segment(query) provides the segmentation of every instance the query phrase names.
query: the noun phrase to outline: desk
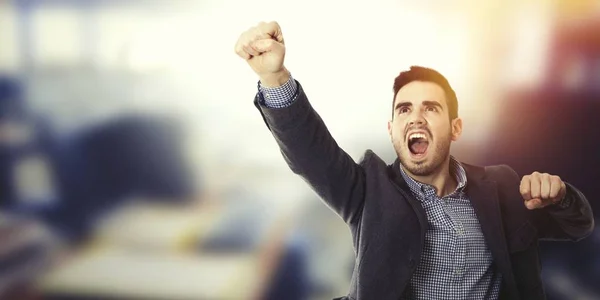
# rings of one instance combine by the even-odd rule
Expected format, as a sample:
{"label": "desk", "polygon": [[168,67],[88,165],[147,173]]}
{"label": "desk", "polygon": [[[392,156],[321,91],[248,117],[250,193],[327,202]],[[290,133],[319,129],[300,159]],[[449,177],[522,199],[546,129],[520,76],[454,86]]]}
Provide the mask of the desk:
{"label": "desk", "polygon": [[253,255],[219,256],[215,255],[143,254],[113,248],[85,254],[72,260],[48,277],[43,283],[43,292],[47,295],[77,295],[77,297],[89,298],[106,297],[122,299],[171,299],[175,300],[200,299],[248,299],[248,295],[254,295],[260,291],[259,281],[251,279],[259,273],[260,261]]}
{"label": "desk", "polygon": [[145,206],[141,208],[127,208],[100,230],[97,237],[92,244],[69,259],[39,282],[39,288],[45,296],[88,298],[93,299],[103,298],[118,299],[171,299],[175,300],[200,299],[223,299],[232,300],[261,299],[278,265],[279,258],[282,252],[290,218],[284,215],[273,220],[261,246],[249,253],[205,253],[190,246],[190,236],[201,236],[203,232],[218,222],[219,209],[215,207],[198,211],[182,210],[174,210]]}

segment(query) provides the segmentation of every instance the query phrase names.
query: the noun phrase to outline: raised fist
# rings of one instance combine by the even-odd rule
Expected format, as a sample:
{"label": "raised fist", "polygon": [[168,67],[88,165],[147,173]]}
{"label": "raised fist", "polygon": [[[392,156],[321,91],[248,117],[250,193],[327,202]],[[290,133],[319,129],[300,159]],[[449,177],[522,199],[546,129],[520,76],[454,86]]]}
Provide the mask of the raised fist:
{"label": "raised fist", "polygon": [[268,86],[278,86],[286,82],[289,77],[289,73],[283,64],[285,56],[285,47],[283,35],[280,26],[275,22],[268,23],[262,22],[256,26],[249,29],[241,34],[235,46],[235,52],[241,57],[245,59],[253,70],[261,78],[261,84]]}
{"label": "raised fist", "polygon": [[530,175],[523,176],[520,186],[520,191],[525,201],[525,204],[528,209],[538,209],[561,201],[566,196],[566,186],[560,177],[544,173],[534,172]]}

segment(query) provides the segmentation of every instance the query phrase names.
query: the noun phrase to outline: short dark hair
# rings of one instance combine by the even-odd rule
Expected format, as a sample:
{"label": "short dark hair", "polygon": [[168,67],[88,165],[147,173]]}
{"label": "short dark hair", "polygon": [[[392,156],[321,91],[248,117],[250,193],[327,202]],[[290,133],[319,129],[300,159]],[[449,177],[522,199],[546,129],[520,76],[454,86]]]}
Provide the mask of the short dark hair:
{"label": "short dark hair", "polygon": [[451,87],[447,79],[439,72],[433,69],[420,66],[411,66],[410,70],[401,72],[395,79],[393,88],[394,94],[392,104],[392,119],[394,115],[394,108],[396,96],[399,90],[408,83],[415,81],[422,81],[434,83],[438,85],[444,90],[449,111],[449,118],[452,120],[458,117],[458,104],[457,97],[454,91]]}

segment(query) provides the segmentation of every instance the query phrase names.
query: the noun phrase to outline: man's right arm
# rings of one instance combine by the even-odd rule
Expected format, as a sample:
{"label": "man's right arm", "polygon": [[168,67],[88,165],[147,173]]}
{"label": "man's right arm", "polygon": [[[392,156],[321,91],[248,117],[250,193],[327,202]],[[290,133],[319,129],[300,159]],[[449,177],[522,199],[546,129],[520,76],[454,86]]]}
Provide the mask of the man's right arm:
{"label": "man's right arm", "polygon": [[310,104],[302,86],[290,76],[289,80],[284,85],[274,88],[265,88],[259,85],[259,91],[255,99],[255,104],[261,113],[267,126],[272,133],[278,145],[285,160],[292,171],[301,176],[328,205],[349,224],[355,221],[361,212],[364,199],[365,180],[364,169],[355,163],[349,155],[341,149],[331,135],[323,121]]}
{"label": "man's right arm", "polygon": [[243,33],[239,38],[235,47],[236,53],[245,60],[259,77],[259,91],[256,95],[254,103],[262,115],[267,126],[272,133],[285,159],[292,171],[304,178],[324,201],[349,224],[356,221],[361,212],[364,200],[365,180],[364,169],[355,163],[352,158],[339,147],[328,130],[323,121],[310,104],[307,97],[300,84],[292,78],[288,70],[284,67],[285,49],[283,34],[278,24],[274,22],[261,23]]}

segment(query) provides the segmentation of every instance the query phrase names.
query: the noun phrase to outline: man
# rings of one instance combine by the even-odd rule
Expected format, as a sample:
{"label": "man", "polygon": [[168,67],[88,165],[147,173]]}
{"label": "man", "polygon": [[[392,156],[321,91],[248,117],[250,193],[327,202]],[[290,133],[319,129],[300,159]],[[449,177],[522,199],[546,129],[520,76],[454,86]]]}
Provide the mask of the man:
{"label": "man", "polygon": [[255,102],[290,168],[305,179],[320,196],[350,227],[357,256],[349,294],[341,299],[366,300],[429,299],[546,299],[540,276],[541,269],[537,243],[539,239],[579,240],[590,234],[594,226],[592,212],[584,195],[557,176],[537,172],[520,178],[508,165],[480,167],[459,162],[449,155],[450,144],[461,136],[462,122],[458,116],[456,95],[445,78],[433,69],[414,67],[395,78],[392,119],[388,123],[388,131],[399,159],[389,166],[369,149],[358,165],[337,145],[320,117],[311,106],[301,85],[293,79],[284,65],[285,49],[282,32],[277,22],[261,23],[240,35],[235,52],[247,61],[260,79]]}

